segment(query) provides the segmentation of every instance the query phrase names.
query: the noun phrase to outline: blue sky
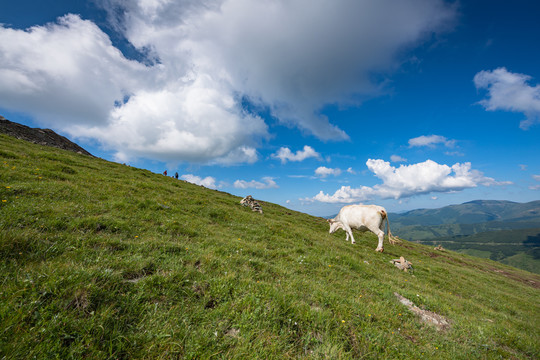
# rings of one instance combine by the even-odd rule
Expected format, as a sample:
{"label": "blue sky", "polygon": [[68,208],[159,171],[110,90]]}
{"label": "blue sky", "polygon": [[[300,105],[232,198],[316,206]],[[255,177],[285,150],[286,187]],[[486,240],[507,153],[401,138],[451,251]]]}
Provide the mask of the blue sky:
{"label": "blue sky", "polygon": [[278,203],[295,210],[321,216],[335,214],[342,205],[354,203],[377,203],[392,212],[421,208],[433,208],[480,199],[493,199],[523,202],[540,199],[540,26],[538,1],[496,1],[384,0],[377,1],[251,0],[136,0],[53,1],[0,1],[0,116],[33,127],[48,127],[72,139],[98,157],[158,172],[178,173],[185,180],[240,196],[252,195],[257,199]]}

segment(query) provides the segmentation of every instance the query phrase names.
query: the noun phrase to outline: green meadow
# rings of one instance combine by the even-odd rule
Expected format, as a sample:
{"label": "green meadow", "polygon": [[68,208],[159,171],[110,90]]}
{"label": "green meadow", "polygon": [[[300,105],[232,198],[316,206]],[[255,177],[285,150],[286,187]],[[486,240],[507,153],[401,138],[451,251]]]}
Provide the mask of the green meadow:
{"label": "green meadow", "polygon": [[[327,221],[264,201],[262,215],[239,205],[241,198],[139,169],[54,148],[43,147],[0,134],[0,359],[540,359],[540,276],[492,261],[406,241],[394,246],[385,242],[385,253],[375,253],[377,239],[372,233],[356,234],[357,244],[346,243],[344,231],[329,234]],[[394,293],[404,296],[421,309],[437,313],[451,322],[444,330],[425,322],[399,302]],[[401,256],[413,263],[414,271],[402,272],[389,262]]]}

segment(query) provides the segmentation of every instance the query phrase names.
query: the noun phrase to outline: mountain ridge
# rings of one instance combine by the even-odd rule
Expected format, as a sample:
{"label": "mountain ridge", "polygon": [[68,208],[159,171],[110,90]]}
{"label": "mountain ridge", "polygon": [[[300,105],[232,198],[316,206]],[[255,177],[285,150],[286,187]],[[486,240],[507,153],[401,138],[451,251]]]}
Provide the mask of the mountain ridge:
{"label": "mountain ridge", "polygon": [[94,157],[93,155],[83,148],[65,137],[58,134],[50,129],[33,128],[8,120],[0,115],[0,132],[10,136],[37,144],[50,146]]}
{"label": "mountain ridge", "polygon": [[470,224],[494,221],[511,221],[540,220],[540,200],[534,200],[529,202],[523,203],[505,200],[474,200],[465,203],[452,205],[434,209],[417,209],[408,211],[404,213],[390,213],[389,215],[393,224],[398,227],[408,225],[418,225],[427,226],[449,224]]}

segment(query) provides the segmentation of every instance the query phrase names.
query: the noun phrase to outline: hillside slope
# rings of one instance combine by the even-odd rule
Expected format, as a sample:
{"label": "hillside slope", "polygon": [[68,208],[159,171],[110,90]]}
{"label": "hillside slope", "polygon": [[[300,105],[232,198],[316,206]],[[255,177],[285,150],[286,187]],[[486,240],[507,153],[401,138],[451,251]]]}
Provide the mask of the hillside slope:
{"label": "hillside slope", "polygon": [[19,139],[28,141],[37,144],[56,147],[62,149],[71,151],[90,156],[94,156],[78,145],[63,136],[59,135],[50,129],[31,128],[27,126],[7,120],[2,116],[0,116],[0,133],[2,133]]}
{"label": "hillside slope", "polygon": [[422,209],[410,211],[402,214],[391,214],[392,224],[392,229],[402,237],[411,241],[427,244],[442,244],[449,249],[462,251],[469,254],[492,259],[513,266],[540,274],[540,242],[537,240],[540,226],[540,201],[533,201],[526,203],[517,203],[508,201],[478,200],[458,205],[449,206],[438,209]]}
{"label": "hillside slope", "polygon": [[[531,359],[540,358],[540,276],[497,263],[405,241],[397,246],[385,245],[385,253],[375,253],[376,239],[373,234],[358,235],[355,246],[344,241],[345,233],[328,234],[327,221],[265,202],[263,216],[239,205],[240,198],[142,170],[54,148],[42,147],[0,134],[0,282],[0,358],[127,359],[217,358],[222,359],[347,359],[370,358],[479,359],[504,358]],[[398,300],[396,293],[412,301],[419,311],[430,311],[448,319],[450,325],[440,329],[424,322]],[[402,256],[414,264],[414,272],[401,272],[389,262]]]}
{"label": "hillside slope", "polygon": [[425,240],[419,240],[418,242],[423,244],[442,245],[444,248],[476,256],[487,258],[529,271],[540,274],[540,228],[530,228],[532,229],[506,230],[482,232],[466,236],[440,237],[435,239]]}

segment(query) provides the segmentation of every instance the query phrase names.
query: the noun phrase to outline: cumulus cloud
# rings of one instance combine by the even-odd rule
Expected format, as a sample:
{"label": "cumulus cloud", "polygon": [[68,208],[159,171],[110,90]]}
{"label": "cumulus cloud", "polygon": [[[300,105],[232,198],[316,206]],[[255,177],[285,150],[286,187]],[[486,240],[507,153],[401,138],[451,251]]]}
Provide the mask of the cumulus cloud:
{"label": "cumulus cloud", "polygon": [[212,189],[217,189],[216,183],[216,179],[210,176],[208,176],[204,178],[191,174],[185,174],[180,177],[181,179],[194,184],[203,186]]}
{"label": "cumulus cloud", "polygon": [[32,114],[38,121],[76,137],[86,137],[98,140],[107,149],[116,152],[118,160],[142,157],[164,160],[203,162],[252,162],[260,141],[268,136],[268,126],[261,117],[246,110],[245,101],[266,108],[282,124],[298,128],[321,139],[347,139],[348,135],[320,112],[327,104],[356,105],[365,97],[381,94],[383,82],[375,81],[374,73],[385,76],[399,68],[404,51],[419,45],[433,34],[449,29],[456,14],[455,7],[442,0],[319,1],[309,0],[274,1],[229,0],[179,1],[117,0],[97,0],[109,14],[109,23],[147,59],[139,61],[127,60],[101,29],[91,22],[74,15],[63,16],[55,23],[19,31],[0,25],[0,107]]}
{"label": "cumulus cloud", "polygon": [[82,20],[78,15],[67,15],[58,19],[57,23],[31,27],[25,31],[6,28],[0,24],[0,107],[16,110],[30,112],[46,123],[62,128],[78,125],[92,124],[98,126],[106,126],[109,113],[132,92],[138,90],[142,82],[153,83],[153,71],[138,62],[127,60],[118,49],[114,48],[109,38],[92,21]]}
{"label": "cumulus cloud", "polygon": [[434,147],[438,144],[442,144],[447,147],[454,147],[456,140],[450,140],[443,136],[437,135],[431,135],[427,136],[423,135],[418,137],[410,139],[408,142],[410,147],[419,147],[423,146],[430,147]]}
{"label": "cumulus cloud", "polygon": [[321,155],[317,152],[311,147],[305,144],[303,150],[299,150],[294,153],[287,147],[282,147],[274,154],[272,154],[273,159],[274,158],[280,159],[283,164],[289,161],[294,161],[299,162],[311,157],[319,159],[321,158]]}
{"label": "cumulus cloud", "polygon": [[322,178],[324,178],[330,175],[337,176],[338,176],[342,173],[341,169],[337,168],[328,168],[323,166],[316,168],[315,173],[316,175]]}
{"label": "cumulus cloud", "polygon": [[478,186],[507,185],[511,182],[497,182],[492,178],[484,176],[481,172],[470,168],[472,163],[457,163],[451,166],[440,164],[430,160],[420,163],[408,165],[402,165],[398,168],[391,166],[389,162],[378,159],[369,159],[366,163],[369,170],[373,172],[375,176],[382,180],[382,184],[378,184],[372,187],[363,186],[358,188],[353,188],[349,186],[343,186],[332,195],[320,191],[312,200],[329,203],[349,203],[365,201],[375,198],[392,198],[397,199],[435,192],[448,192],[457,191]]}
{"label": "cumulus cloud", "polygon": [[248,182],[244,180],[236,180],[234,183],[234,187],[237,188],[244,189],[251,188],[260,189],[264,189],[279,188],[279,187],[275,181],[270,177],[264,177],[262,180],[265,182],[261,182],[253,180],[252,180]]}
{"label": "cumulus cloud", "polygon": [[67,15],[54,24],[33,27],[25,31],[0,27],[0,76],[3,80],[0,85],[0,106],[32,113],[41,121],[74,136],[98,139],[105,148],[116,152],[116,161],[127,161],[132,158],[143,157],[168,161],[176,160],[227,163],[256,161],[255,139],[267,136],[267,126],[260,117],[245,112],[225,86],[208,74],[183,72],[171,73],[172,69],[162,64],[150,67],[125,58],[119,50],[113,47],[109,38],[94,24],[75,15]]}
{"label": "cumulus cloud", "polygon": [[532,125],[540,122],[540,85],[532,86],[527,83],[532,79],[529,75],[509,72],[506,68],[502,67],[491,71],[482,71],[476,74],[474,78],[474,82],[477,89],[483,89],[487,90],[487,98],[478,102],[489,111],[503,110],[524,113],[527,119],[520,121],[520,128],[526,130]]}

